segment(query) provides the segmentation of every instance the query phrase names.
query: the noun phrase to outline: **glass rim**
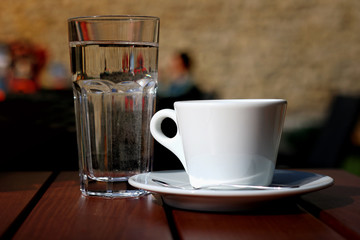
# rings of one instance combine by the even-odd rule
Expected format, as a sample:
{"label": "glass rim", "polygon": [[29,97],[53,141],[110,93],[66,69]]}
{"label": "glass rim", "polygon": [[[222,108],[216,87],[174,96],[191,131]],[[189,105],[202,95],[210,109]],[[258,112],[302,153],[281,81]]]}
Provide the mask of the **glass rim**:
{"label": "glass rim", "polygon": [[134,20],[135,21],[145,21],[147,20],[158,21],[161,19],[158,17],[153,16],[137,15],[95,15],[91,16],[85,16],[73,17],[68,19],[68,22],[83,21],[93,22],[96,21],[102,21],[106,20],[115,21],[119,20],[130,21]]}

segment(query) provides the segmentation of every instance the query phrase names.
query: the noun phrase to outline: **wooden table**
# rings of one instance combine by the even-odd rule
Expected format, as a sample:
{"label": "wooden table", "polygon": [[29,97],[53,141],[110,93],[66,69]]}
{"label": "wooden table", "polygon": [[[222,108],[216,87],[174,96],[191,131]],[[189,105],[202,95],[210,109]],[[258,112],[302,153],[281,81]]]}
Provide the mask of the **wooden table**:
{"label": "wooden table", "polygon": [[286,201],[280,201],[270,208],[256,212],[240,213],[211,213],[190,211],[175,209],[161,204],[158,199],[150,195],[136,199],[107,199],[82,196],[79,190],[78,172],[22,172],[0,173],[0,233],[3,239],[222,239],[360,239],[360,178],[341,170],[311,170],[305,170],[330,176],[335,179],[335,184],[329,188]]}

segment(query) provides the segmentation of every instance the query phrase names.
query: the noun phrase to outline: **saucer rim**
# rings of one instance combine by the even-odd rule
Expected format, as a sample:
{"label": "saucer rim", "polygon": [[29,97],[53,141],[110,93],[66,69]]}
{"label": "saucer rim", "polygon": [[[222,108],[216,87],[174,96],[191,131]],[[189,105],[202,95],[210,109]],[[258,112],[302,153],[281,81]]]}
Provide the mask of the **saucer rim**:
{"label": "saucer rim", "polygon": [[[320,190],[329,187],[334,183],[334,179],[328,176],[306,171],[275,169],[274,174],[286,173],[290,174],[295,173],[301,174],[310,173],[320,178],[303,185],[298,188],[281,189],[271,190],[225,190],[203,189],[179,189],[162,186],[152,182],[150,178],[159,178],[155,175],[165,175],[179,174],[184,175],[187,173],[183,170],[176,170],[156,171],[138,174],[129,178],[129,184],[134,187],[139,188],[162,195],[177,195],[195,197],[223,197],[227,198],[266,197],[277,198],[281,197],[299,195]],[[137,179],[144,178],[150,182],[145,183],[140,183]]]}

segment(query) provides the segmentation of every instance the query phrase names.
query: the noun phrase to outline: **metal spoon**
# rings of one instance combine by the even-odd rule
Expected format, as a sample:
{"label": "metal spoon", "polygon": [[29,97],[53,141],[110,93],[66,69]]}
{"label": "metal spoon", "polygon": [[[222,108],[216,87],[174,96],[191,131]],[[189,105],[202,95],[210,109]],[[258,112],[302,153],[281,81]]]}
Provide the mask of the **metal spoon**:
{"label": "metal spoon", "polygon": [[[197,188],[193,187],[192,188],[196,190],[201,189],[206,189],[227,190],[236,190],[240,189],[249,190],[253,189],[254,190],[273,190],[288,189],[301,187],[298,185],[286,185],[272,184],[268,186],[254,186],[250,185],[230,184],[220,184],[218,185],[212,185],[200,187]],[[189,188],[180,186],[172,185],[168,183],[161,180],[156,179],[152,179],[152,181],[162,186],[167,187],[179,189],[189,190]]]}

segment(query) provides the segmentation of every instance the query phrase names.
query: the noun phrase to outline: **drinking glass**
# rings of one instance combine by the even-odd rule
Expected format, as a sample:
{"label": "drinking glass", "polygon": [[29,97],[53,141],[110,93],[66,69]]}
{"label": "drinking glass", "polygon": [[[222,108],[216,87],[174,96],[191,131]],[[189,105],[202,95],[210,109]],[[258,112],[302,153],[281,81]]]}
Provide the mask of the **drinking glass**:
{"label": "drinking glass", "polygon": [[92,16],[72,18],[68,20],[69,41],[77,133],[79,160],[80,188],[84,195],[93,196],[118,197],[135,197],[147,194],[143,190],[131,188],[127,183],[128,178],[135,174],[151,171],[153,154],[153,140],[150,134],[149,127],[150,120],[155,110],[155,100],[157,88],[159,32],[159,18],[147,16]]}

